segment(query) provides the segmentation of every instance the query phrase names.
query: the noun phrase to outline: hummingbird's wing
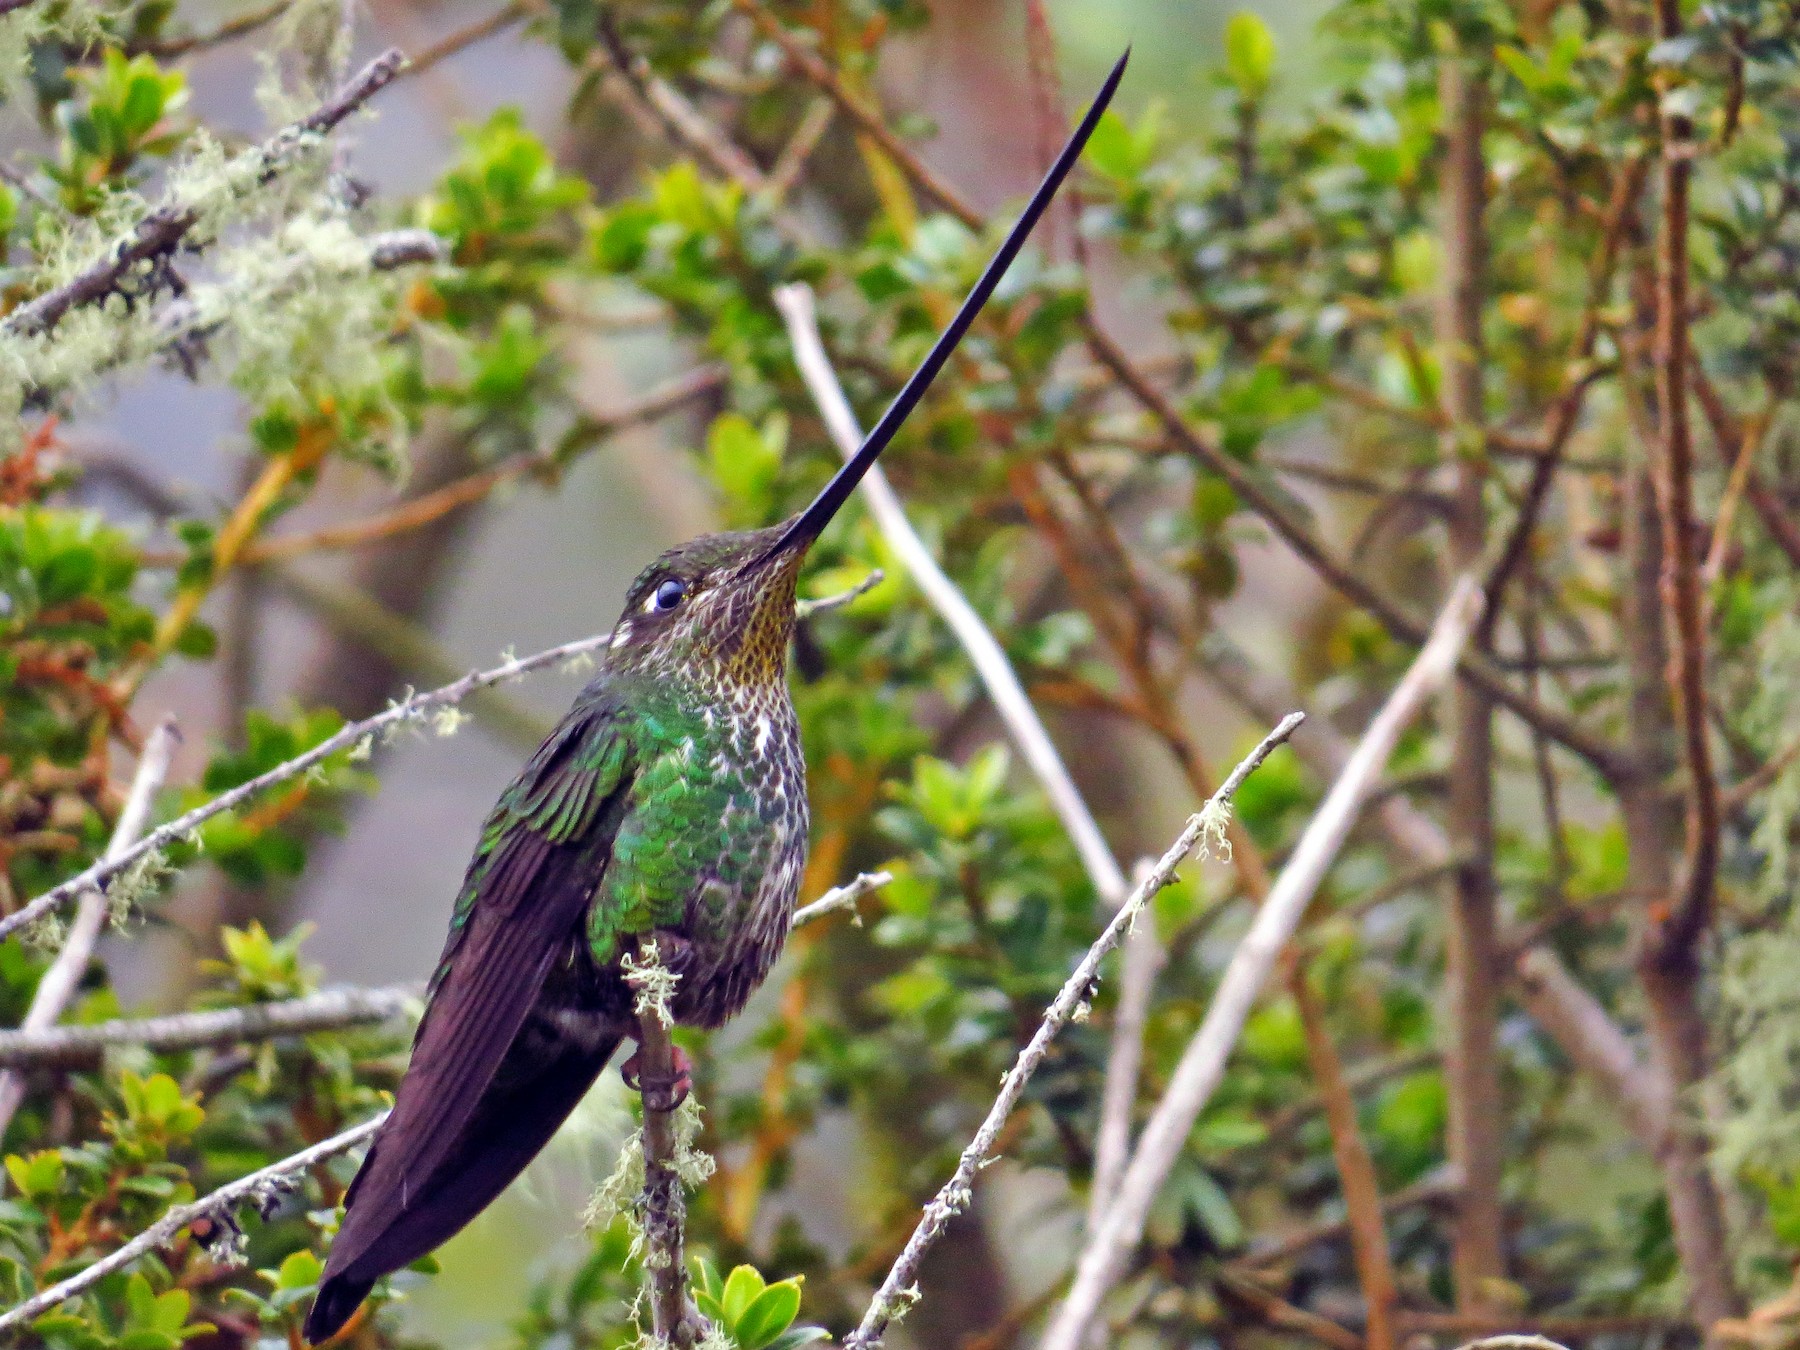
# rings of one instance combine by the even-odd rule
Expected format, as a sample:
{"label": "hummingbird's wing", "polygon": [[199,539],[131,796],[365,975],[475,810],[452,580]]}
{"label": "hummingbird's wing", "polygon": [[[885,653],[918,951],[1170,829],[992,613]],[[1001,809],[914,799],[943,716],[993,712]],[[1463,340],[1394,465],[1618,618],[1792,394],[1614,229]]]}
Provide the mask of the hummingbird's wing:
{"label": "hummingbird's wing", "polygon": [[[375,1278],[416,1259],[471,1218],[525,1164],[577,1102],[616,1044],[578,1047],[570,1063],[526,1064],[520,1034],[554,963],[568,954],[611,850],[635,767],[628,716],[602,685],[585,693],[490,812],[456,904],[449,936],[394,1106],[346,1196],[346,1216],[329,1254],[314,1325],[347,1300],[324,1297],[334,1282],[352,1295],[341,1315],[347,1317]],[[470,1157],[471,1144],[484,1142],[475,1152],[504,1154],[508,1166],[478,1203],[470,1203],[469,1170],[495,1159]],[[496,1120],[532,1128],[498,1141]],[[455,1215],[435,1211],[456,1196]],[[455,1162],[458,1177],[446,1176],[445,1163]]]}

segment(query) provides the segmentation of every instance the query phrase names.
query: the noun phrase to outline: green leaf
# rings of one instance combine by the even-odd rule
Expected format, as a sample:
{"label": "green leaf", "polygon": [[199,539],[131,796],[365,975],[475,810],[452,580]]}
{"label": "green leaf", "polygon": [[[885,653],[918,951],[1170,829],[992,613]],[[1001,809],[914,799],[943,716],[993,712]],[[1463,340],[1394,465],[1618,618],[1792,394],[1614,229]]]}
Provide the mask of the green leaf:
{"label": "green leaf", "polygon": [[789,1279],[767,1287],[732,1323],[731,1331],[742,1350],[763,1350],[788,1328],[798,1313],[801,1302],[801,1290],[798,1281]]}
{"label": "green leaf", "polygon": [[276,1274],[275,1287],[280,1290],[297,1289],[308,1289],[317,1285],[322,1275],[322,1264],[311,1250],[303,1248],[293,1252],[283,1260]]}
{"label": "green leaf", "polygon": [[749,1265],[739,1265],[733,1269],[726,1281],[720,1301],[722,1319],[730,1326],[735,1324],[744,1311],[765,1289],[765,1283],[759,1272]]}
{"label": "green leaf", "polygon": [[209,659],[215,655],[218,645],[217,633],[208,625],[197,620],[188,625],[177,638],[173,648],[179,653],[198,660]]}
{"label": "green leaf", "polygon": [[1272,33],[1260,17],[1251,11],[1238,11],[1227,21],[1224,34],[1225,70],[1230,81],[1246,99],[1253,99],[1265,92],[1271,78],[1276,51],[1276,46]]}

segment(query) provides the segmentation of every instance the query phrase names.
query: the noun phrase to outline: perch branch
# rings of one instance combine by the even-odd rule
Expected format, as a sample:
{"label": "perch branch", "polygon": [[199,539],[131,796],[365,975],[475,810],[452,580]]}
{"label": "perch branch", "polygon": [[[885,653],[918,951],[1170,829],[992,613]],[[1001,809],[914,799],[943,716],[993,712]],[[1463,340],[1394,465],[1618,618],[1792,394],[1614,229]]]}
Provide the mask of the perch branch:
{"label": "perch branch", "polygon": [[707,1338],[712,1328],[690,1303],[684,1251],[686,1204],[680,1156],[684,1146],[675,1114],[683,1099],[671,1090],[678,1077],[678,1055],[671,1036],[673,978],[662,964],[656,937],[648,937],[639,944],[639,963],[625,978],[636,989],[637,1059],[643,1111],[642,1142],[645,1175],[636,1211],[646,1245],[644,1264],[649,1288],[654,1345],[688,1350]]}
{"label": "perch branch", "polygon": [[1219,837],[1229,816],[1229,803],[1245,779],[1299,727],[1305,715],[1291,713],[1239,764],[1202,809],[1190,818],[1177,840],[1125,900],[1049,1006],[1032,1037],[1002,1081],[1001,1090],[949,1179],[925,1209],[920,1221],[882,1283],[856,1331],[844,1342],[844,1350],[871,1350],[881,1344],[888,1328],[917,1298],[916,1282],[923,1259],[952,1219],[967,1206],[976,1174],[985,1166],[999,1134],[1059,1031],[1084,1007],[1095,986],[1101,961],[1119,944],[1145,904],[1172,881],[1177,868],[1202,840]]}

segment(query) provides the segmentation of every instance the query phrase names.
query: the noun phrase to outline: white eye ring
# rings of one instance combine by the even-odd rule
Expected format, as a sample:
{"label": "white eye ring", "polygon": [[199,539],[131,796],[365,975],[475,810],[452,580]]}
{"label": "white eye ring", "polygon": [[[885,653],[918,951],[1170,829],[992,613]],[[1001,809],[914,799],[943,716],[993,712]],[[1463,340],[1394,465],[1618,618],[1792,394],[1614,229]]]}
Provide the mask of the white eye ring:
{"label": "white eye ring", "polygon": [[646,613],[661,613],[673,611],[687,595],[687,586],[677,578],[669,578],[660,583],[656,589],[645,602],[644,608]]}

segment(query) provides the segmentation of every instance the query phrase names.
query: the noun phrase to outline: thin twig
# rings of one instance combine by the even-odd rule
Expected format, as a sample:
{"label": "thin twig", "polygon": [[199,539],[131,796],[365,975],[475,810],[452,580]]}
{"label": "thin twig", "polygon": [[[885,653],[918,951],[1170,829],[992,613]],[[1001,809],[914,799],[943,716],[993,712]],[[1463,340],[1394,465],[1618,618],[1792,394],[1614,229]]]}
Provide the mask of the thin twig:
{"label": "thin twig", "polygon": [[1482,596],[1472,579],[1459,580],[1424,647],[1368,729],[1309,825],[1228,965],[1203,1022],[1181,1057],[1167,1090],[1147,1124],[1103,1224],[1082,1253],[1071,1290],[1043,1343],[1043,1350],[1080,1350],[1106,1296],[1141,1237],[1152,1203],[1185,1144],[1191,1128],[1222,1077],[1226,1063],[1259,992],[1346,839],[1361,806],[1384,767],[1399,736],[1430,696],[1447,682],[1481,612]]}
{"label": "thin twig", "polygon": [[[360,519],[305,532],[252,540],[242,550],[237,561],[246,565],[288,559],[315,552],[344,550],[375,545],[433,523],[443,516],[482,499],[505,484],[541,471],[552,472],[567,468],[568,456],[554,457],[533,452],[521,454]],[[630,430],[677,411],[723,385],[726,373],[719,367],[706,364],[654,387],[643,397],[610,410],[587,414],[583,426],[593,439]],[[140,556],[141,566],[160,567],[178,566],[187,555],[176,551],[147,551]],[[427,234],[422,231],[398,231],[371,239],[372,247],[401,234]]]}
{"label": "thin twig", "polygon": [[[1689,201],[1692,170],[1692,124],[1686,116],[1670,110],[1663,115],[1661,222],[1656,251],[1655,381],[1660,455],[1655,475],[1665,557],[1661,589],[1671,616],[1672,656],[1669,679],[1680,739],[1687,794],[1685,857],[1680,892],[1656,935],[1657,959],[1673,972],[1698,972],[1696,945],[1710,923],[1720,854],[1719,793],[1706,720],[1706,642],[1705,609],[1694,536],[1693,453],[1689,404]],[[1667,43],[1679,38],[1684,25],[1678,0],[1655,0],[1658,36]]]}
{"label": "thin twig", "polygon": [[[61,950],[40,980],[20,1028],[23,1033],[39,1032],[53,1026],[66,1008],[84,974],[108,915],[107,898],[96,888],[83,892]],[[180,737],[172,717],[166,717],[148,736],[130,787],[104,856],[114,859],[135,843],[149,821],[156,794],[166,777]],[[0,1139],[4,1134],[26,1093],[23,1076],[10,1072],[0,1074]]]}
{"label": "thin twig", "polygon": [[800,121],[778,156],[767,177],[766,190],[770,199],[775,202],[783,201],[797,184],[809,161],[835,117],[835,107],[829,99],[821,96],[812,100],[803,112]]}
{"label": "thin twig", "polygon": [[504,31],[527,16],[527,6],[519,0],[514,0],[491,14],[454,31],[421,50],[410,59],[403,74],[408,78],[424,73],[441,62],[492,36]]}
{"label": "thin twig", "polygon": [[[69,309],[95,302],[114,292],[140,265],[177,250],[200,219],[195,208],[179,201],[167,201],[144,216],[109,248],[106,256],[65,283],[20,305],[0,323],[0,332],[17,337],[52,331]],[[301,149],[339,124],[394,78],[406,60],[398,49],[389,49],[367,65],[314,112],[282,129],[253,152],[260,163],[259,177],[265,181],[279,172]]]}
{"label": "thin twig", "polygon": [[1325,1020],[1325,1011],[1296,952],[1291,946],[1285,958],[1289,966],[1288,988],[1296,1005],[1308,1050],[1308,1059],[1324,1106],[1334,1158],[1340,1180],[1357,1277],[1365,1297],[1367,1350],[1393,1350],[1396,1340],[1394,1320],[1400,1301],[1396,1274],[1386,1232],[1382,1203],[1371,1154],[1359,1128],[1355,1100]]}
{"label": "thin twig", "polygon": [[[1087,1229],[1094,1232],[1112,1196],[1129,1157],[1133,1108],[1137,1100],[1144,1039],[1155,982],[1168,957],[1153,920],[1138,924],[1125,942],[1120,972],[1120,990],[1115,1010],[1102,1091],[1099,1126],[1096,1130]],[[1139,866],[1139,882],[1148,860]]]}
{"label": "thin twig", "polygon": [[385,1022],[401,1015],[424,991],[420,985],[330,990],[277,1002],[82,1025],[0,1031],[0,1066],[71,1067],[89,1063],[108,1048],[131,1045],[159,1053],[222,1045],[248,1043]]}
{"label": "thin twig", "polygon": [[968,1205],[976,1175],[986,1163],[994,1142],[1059,1031],[1084,1006],[1096,983],[1102,959],[1119,944],[1145,904],[1173,880],[1177,868],[1202,839],[1218,835],[1229,816],[1229,803],[1245,779],[1302,724],[1304,714],[1289,714],[1236,768],[1198,814],[1193,815],[1172,847],[1126,899],[1050,1004],[1032,1037],[1002,1081],[1000,1092],[948,1181],[925,1208],[920,1221],[877,1292],[856,1331],[844,1343],[844,1350],[872,1350],[881,1343],[889,1326],[917,1299],[916,1281],[923,1258],[953,1218]]}
{"label": "thin twig", "polygon": [[18,1330],[49,1310],[88,1290],[116,1270],[124,1269],[160,1247],[197,1221],[231,1215],[243,1204],[266,1202],[293,1184],[289,1178],[350,1149],[374,1134],[386,1117],[385,1113],[226,1185],[193,1202],[172,1207],[158,1221],[107,1256],[0,1315],[0,1332]]}
{"label": "thin twig", "polygon": [[[1350,1234],[1350,1221],[1345,1217],[1316,1222],[1275,1238],[1262,1239],[1232,1264],[1250,1268],[1280,1265],[1300,1255],[1315,1245],[1345,1238]],[[1453,1204],[1460,1190],[1454,1174],[1444,1170],[1391,1193],[1382,1200],[1383,1217],[1424,1206]]]}
{"label": "thin twig", "polygon": [[894,880],[892,874],[884,870],[871,873],[862,873],[850,882],[835,888],[818,899],[796,910],[791,921],[791,928],[798,928],[839,910],[854,908],[863,897]]}
{"label": "thin twig", "polygon": [[274,0],[274,2],[234,17],[209,30],[153,43],[127,46],[129,55],[148,54],[160,61],[167,61],[218,45],[252,33],[279,18],[292,7],[294,0]]}

